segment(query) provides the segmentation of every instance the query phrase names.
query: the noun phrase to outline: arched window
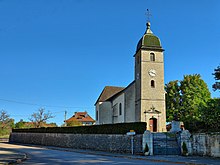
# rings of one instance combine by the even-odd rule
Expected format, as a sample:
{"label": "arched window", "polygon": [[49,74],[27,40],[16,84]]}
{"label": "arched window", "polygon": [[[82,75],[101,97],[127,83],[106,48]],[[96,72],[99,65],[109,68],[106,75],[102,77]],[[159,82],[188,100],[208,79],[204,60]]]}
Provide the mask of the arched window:
{"label": "arched window", "polygon": [[151,80],[151,87],[154,88],[155,88],[155,81],[153,80]]}
{"label": "arched window", "polygon": [[120,102],[119,107],[119,115],[122,115],[122,104]]}
{"label": "arched window", "polygon": [[150,53],[150,61],[155,61],[155,54],[154,53]]}

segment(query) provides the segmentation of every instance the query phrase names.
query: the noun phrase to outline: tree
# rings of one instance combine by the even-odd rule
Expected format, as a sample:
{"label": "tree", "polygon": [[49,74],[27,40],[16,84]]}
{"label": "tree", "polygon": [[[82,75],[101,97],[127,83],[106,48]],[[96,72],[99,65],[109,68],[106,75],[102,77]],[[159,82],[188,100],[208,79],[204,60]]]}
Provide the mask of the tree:
{"label": "tree", "polygon": [[32,114],[30,119],[28,119],[34,123],[36,128],[38,128],[42,127],[43,124],[47,122],[47,120],[52,119],[50,118],[54,118],[54,116],[49,111],[46,113],[45,114],[45,109],[42,108],[40,109],[36,112]]}
{"label": "tree", "polygon": [[0,114],[0,128],[1,126],[0,134],[2,135],[6,135],[10,133],[12,127],[13,129],[14,127],[14,119],[10,118],[9,114],[5,111],[3,109]]}
{"label": "tree", "polygon": [[59,126],[55,123],[51,123],[47,124],[47,127],[57,127]]}
{"label": "tree", "polygon": [[220,118],[220,99],[218,98],[213,98],[215,99],[210,99],[207,104],[206,106],[201,109],[202,120],[205,124],[206,128],[207,128],[211,129],[215,131],[219,131],[220,129],[220,122],[219,124]]}
{"label": "tree", "polygon": [[27,122],[22,119],[20,121],[15,124],[15,128],[21,129],[24,128],[35,128],[35,124],[34,124],[31,122]]}
{"label": "tree", "polygon": [[186,75],[182,81],[180,81],[181,101],[181,109],[180,109],[183,121],[194,122],[199,121],[201,117],[201,115],[199,109],[204,106],[205,106],[209,99],[211,99],[211,95],[207,85],[201,78],[202,77],[198,74],[194,74],[196,75]]}
{"label": "tree", "polygon": [[213,74],[216,81],[215,84],[212,85],[212,86],[214,90],[214,91],[219,90],[220,90],[220,81],[219,83],[220,77],[220,66],[218,66],[215,70],[214,68],[214,73]]}
{"label": "tree", "polygon": [[167,93],[166,96],[167,119],[167,121],[172,121],[174,115],[177,115],[181,121],[188,122],[195,122],[200,120],[201,118],[201,114],[199,110],[201,106],[202,107],[205,106],[208,101],[211,97],[211,95],[209,91],[206,83],[202,80],[200,75],[198,74],[194,74],[196,75],[188,75],[184,76],[183,80],[179,81],[172,81],[165,85],[165,89]]}
{"label": "tree", "polygon": [[82,122],[78,121],[70,121],[66,123],[66,126],[70,126],[68,127],[75,126],[82,126]]}
{"label": "tree", "polygon": [[0,116],[0,122],[2,130],[5,126],[7,126],[7,124],[9,120],[9,116],[6,111],[2,110]]}
{"label": "tree", "polygon": [[20,121],[15,124],[15,128],[21,129],[19,128],[25,128],[25,123],[22,118]]}
{"label": "tree", "polygon": [[175,115],[180,116],[179,109],[180,111],[180,102],[181,98],[180,91],[179,81],[177,80],[175,81],[171,81],[167,84],[165,85],[165,89],[167,93],[166,96],[166,105],[167,121],[171,121],[173,120]]}

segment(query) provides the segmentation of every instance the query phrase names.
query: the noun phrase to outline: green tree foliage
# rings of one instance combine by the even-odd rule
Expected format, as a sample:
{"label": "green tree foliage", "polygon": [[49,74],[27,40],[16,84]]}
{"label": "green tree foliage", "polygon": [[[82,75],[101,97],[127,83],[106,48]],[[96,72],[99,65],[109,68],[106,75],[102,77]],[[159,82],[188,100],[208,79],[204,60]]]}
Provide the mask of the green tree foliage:
{"label": "green tree foliage", "polygon": [[15,128],[17,129],[26,128],[35,128],[35,124],[31,122],[27,122],[22,119],[20,121],[15,124]]}
{"label": "green tree foliage", "polygon": [[207,105],[201,109],[201,112],[202,120],[205,124],[206,129],[209,129],[217,131],[218,130],[219,132],[220,128],[220,99],[218,98],[213,98],[215,99],[210,99],[207,103]]}
{"label": "green tree foliage", "polygon": [[167,119],[167,121],[171,121],[173,120],[173,116],[177,115],[181,121],[188,122],[195,122],[200,120],[201,116],[199,109],[204,106],[205,106],[207,102],[211,97],[211,95],[209,91],[206,83],[202,80],[200,75],[198,74],[194,74],[196,75],[188,75],[184,76],[183,80],[179,81],[172,81],[167,84],[166,83],[165,89],[167,93],[166,96]]}
{"label": "green tree foliage", "polygon": [[200,75],[198,74],[194,74],[196,75],[188,75],[183,77],[185,78],[181,81],[180,81],[181,101],[182,101],[181,106],[181,112],[183,121],[189,121],[187,122],[195,121],[199,121],[201,116],[199,111],[200,107],[201,107],[205,106],[208,100],[211,99],[211,95],[208,88],[207,84],[202,80]]}
{"label": "green tree foliage", "polygon": [[0,133],[1,137],[3,135],[9,135],[9,132],[10,134],[12,128],[14,128],[14,119],[10,118],[9,114],[7,112],[3,110],[2,110],[0,114]]}
{"label": "green tree foliage", "polygon": [[212,86],[214,90],[214,91],[219,90],[220,90],[220,81],[219,83],[220,79],[220,66],[218,66],[214,71],[214,73],[213,74],[216,81],[214,85],[213,83],[213,86]]}
{"label": "green tree foliage", "polygon": [[25,128],[25,122],[21,119],[20,121],[15,124],[15,128]]}
{"label": "green tree foliage", "polygon": [[[21,119],[20,121],[15,124],[15,128],[17,129],[32,128],[36,128],[36,123],[32,122],[28,122],[24,121]],[[43,122],[42,124],[41,122],[41,127],[57,127],[57,124],[55,123],[47,123]]]}
{"label": "green tree foliage", "polygon": [[82,122],[78,121],[70,121],[66,123],[66,126],[70,127],[69,126],[71,127],[72,126],[82,126]]}
{"label": "green tree foliage", "polygon": [[55,123],[51,123],[47,124],[47,127],[57,127],[59,126]]}
{"label": "green tree foliage", "polygon": [[30,119],[29,120],[34,123],[36,128],[39,128],[43,126],[49,119],[54,118],[54,116],[48,111],[46,114],[45,109],[42,108],[40,109],[36,112],[32,114]]}
{"label": "green tree foliage", "polygon": [[166,103],[167,117],[167,121],[171,121],[173,120],[175,115],[179,116],[180,114],[179,115],[180,105],[181,101],[180,88],[178,80],[174,81],[172,81],[165,85],[165,89],[167,93],[166,96]]}

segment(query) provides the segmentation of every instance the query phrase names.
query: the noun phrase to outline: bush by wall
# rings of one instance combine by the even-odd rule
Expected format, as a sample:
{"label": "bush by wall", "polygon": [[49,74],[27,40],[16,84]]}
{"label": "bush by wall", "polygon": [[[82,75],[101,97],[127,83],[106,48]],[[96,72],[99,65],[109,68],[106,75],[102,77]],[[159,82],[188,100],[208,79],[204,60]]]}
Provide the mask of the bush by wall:
{"label": "bush by wall", "polygon": [[62,133],[81,134],[125,134],[131,130],[133,130],[137,133],[135,134],[143,134],[146,129],[146,123],[144,122],[137,122],[133,123],[127,123],[109,124],[98,125],[86,126],[68,127],[56,127],[38,128],[20,129],[13,129],[12,132],[16,132],[33,133]]}

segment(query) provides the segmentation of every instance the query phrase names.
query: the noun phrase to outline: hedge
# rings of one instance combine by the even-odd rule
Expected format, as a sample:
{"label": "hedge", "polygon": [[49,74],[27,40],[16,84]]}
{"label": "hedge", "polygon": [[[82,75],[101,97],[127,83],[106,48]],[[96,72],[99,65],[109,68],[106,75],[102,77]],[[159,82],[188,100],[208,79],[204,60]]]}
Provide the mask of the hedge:
{"label": "hedge", "polygon": [[50,127],[44,128],[46,127],[38,128],[19,129],[12,129],[12,132],[34,133],[62,133],[81,134],[125,134],[131,130],[133,130],[137,133],[135,134],[143,134],[146,129],[146,123],[144,122],[136,122],[134,123],[127,123],[109,124],[98,125],[86,126],[66,127]]}

